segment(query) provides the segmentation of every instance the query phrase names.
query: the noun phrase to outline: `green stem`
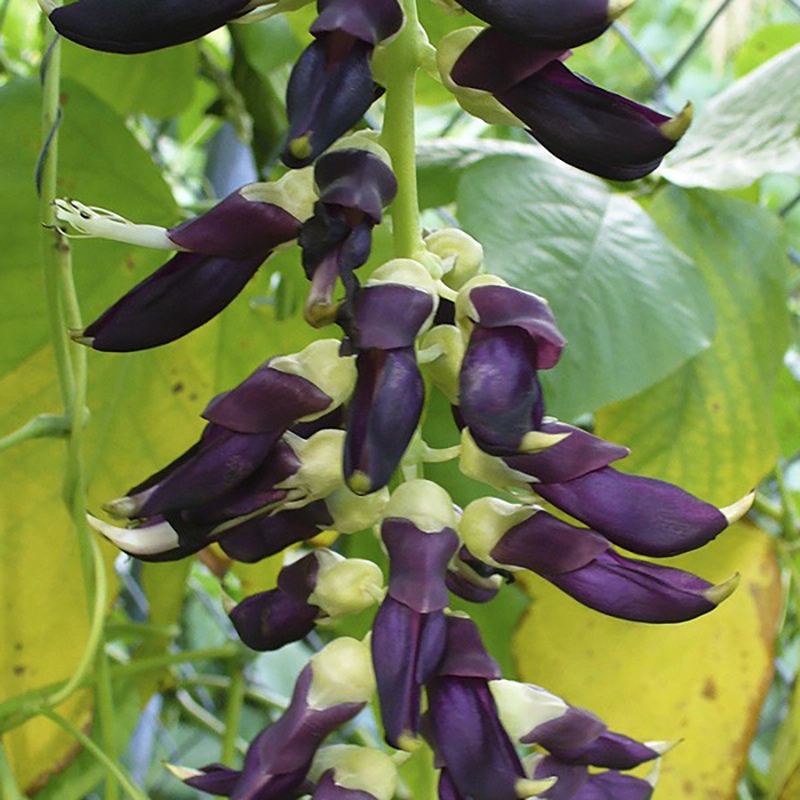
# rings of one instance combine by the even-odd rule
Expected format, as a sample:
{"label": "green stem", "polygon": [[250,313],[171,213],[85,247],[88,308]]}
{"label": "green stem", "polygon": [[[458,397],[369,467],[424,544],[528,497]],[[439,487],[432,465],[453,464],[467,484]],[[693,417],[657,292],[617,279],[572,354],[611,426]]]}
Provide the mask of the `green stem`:
{"label": "green stem", "polygon": [[[113,690],[110,675],[110,667],[105,649],[101,647],[97,652],[96,667],[98,678],[97,684],[96,697],[100,727],[100,737],[104,752],[111,760],[117,762],[119,753],[116,738]],[[119,800],[119,784],[117,780],[110,780],[106,779],[104,789],[105,800]]]}
{"label": "green stem", "polygon": [[385,65],[386,101],[381,142],[391,157],[392,166],[398,182],[398,192],[391,208],[395,257],[416,258],[423,249],[420,227],[416,169],[415,101],[416,75],[421,63],[425,37],[418,20],[416,0],[402,0],[405,17],[404,26],[396,38],[386,49]]}
{"label": "green stem", "polygon": [[126,771],[115,762],[90,738],[68,720],[50,710],[44,710],[43,715],[62,728],[72,736],[104,766],[108,774],[113,775],[115,779],[123,788],[132,800],[147,800],[146,796],[134,783]]}
{"label": "green stem", "polygon": [[221,762],[228,766],[235,766],[236,750],[237,741],[246,690],[246,683],[244,673],[244,665],[240,662],[231,662],[231,680],[227,700],[225,719],[225,731],[222,746]]}
{"label": "green stem", "polygon": [[[226,731],[225,724],[213,714],[208,711],[193,698],[190,693],[185,690],[179,690],[176,694],[176,698],[184,711],[194,720],[211,732],[219,737],[224,739],[226,735]],[[247,748],[247,743],[242,739],[238,737],[234,737],[234,748],[243,754]]]}
{"label": "green stem", "polygon": [[40,438],[63,438],[69,435],[71,428],[71,422],[67,417],[51,414],[40,414],[30,420],[18,429],[0,439],[0,452],[29,440]]}
{"label": "green stem", "polygon": [[[52,704],[52,699],[58,694],[57,702],[62,702],[75,691],[96,684],[97,676],[87,671],[78,681],[70,680],[48,685],[14,697],[0,704],[0,734],[17,727],[42,712],[47,706]],[[141,673],[195,661],[216,660],[224,660],[241,657],[241,648],[232,642],[222,646],[181,652],[133,661],[127,664],[111,667],[110,674],[112,680],[129,678]]]}

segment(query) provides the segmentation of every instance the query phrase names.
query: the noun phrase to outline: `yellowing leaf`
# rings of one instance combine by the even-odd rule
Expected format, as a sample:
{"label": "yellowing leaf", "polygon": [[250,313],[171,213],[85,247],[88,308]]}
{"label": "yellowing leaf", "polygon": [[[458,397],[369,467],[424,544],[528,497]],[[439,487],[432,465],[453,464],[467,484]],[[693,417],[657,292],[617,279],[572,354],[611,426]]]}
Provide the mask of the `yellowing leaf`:
{"label": "yellowing leaf", "polygon": [[768,536],[750,524],[739,524],[700,551],[667,561],[718,583],[739,570],[743,578],[737,591],[714,612],[691,622],[675,625],[646,625],[612,619],[582,606],[538,577],[523,579],[533,602],[515,635],[514,650],[521,679],[547,688],[573,704],[587,708],[601,716],[613,730],[644,740],[682,741],[664,757],[655,800],[729,800],[736,796],[736,784],[744,766],[762,703],[773,673],[773,647],[781,604],[779,572]]}

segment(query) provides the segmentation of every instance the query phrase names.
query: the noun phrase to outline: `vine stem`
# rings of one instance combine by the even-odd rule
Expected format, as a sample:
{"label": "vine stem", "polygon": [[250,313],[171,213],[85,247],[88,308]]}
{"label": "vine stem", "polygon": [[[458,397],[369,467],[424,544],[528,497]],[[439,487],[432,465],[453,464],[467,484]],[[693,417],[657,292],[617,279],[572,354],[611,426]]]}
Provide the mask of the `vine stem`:
{"label": "vine stem", "polygon": [[234,660],[231,664],[231,679],[227,699],[225,719],[225,730],[222,745],[221,762],[227,766],[234,766],[234,761],[236,757],[238,734],[245,697],[246,691],[246,686],[243,663]]}
{"label": "vine stem", "polygon": [[[44,278],[51,341],[53,345],[61,397],[69,427],[63,487],[63,499],[69,511],[77,535],[86,602],[90,620],[89,637],[78,667],[64,688],[70,694],[94,666],[99,671],[95,703],[100,723],[101,737],[108,762],[113,765],[116,757],[115,736],[115,716],[108,665],[105,661],[102,626],[107,599],[107,584],[103,561],[85,519],[86,495],[82,448],[86,419],[88,370],[86,349],[69,341],[66,331],[83,327],[74,279],[69,242],[57,228],[53,202],[57,195],[59,125],[61,118],[60,95],[60,39],[55,33],[42,64],[42,133],[43,147],[38,170]],[[105,785],[105,800],[118,800],[120,779],[115,770],[109,768]],[[62,690],[54,695],[52,706],[67,693]]]}
{"label": "vine stem", "polygon": [[420,226],[416,169],[415,98],[417,72],[421,64],[426,37],[419,24],[416,0],[401,0],[406,19],[403,27],[393,42],[387,46],[385,57],[386,100],[381,143],[390,155],[398,186],[397,195],[391,207],[395,257],[417,258],[423,250]]}

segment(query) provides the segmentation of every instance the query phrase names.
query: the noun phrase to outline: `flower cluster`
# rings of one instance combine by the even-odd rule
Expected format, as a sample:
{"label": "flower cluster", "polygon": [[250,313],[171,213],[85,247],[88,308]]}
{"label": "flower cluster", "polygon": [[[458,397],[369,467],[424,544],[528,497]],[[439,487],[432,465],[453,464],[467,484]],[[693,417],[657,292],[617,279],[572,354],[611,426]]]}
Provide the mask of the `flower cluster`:
{"label": "flower cluster", "polygon": [[[374,82],[371,55],[398,35],[415,36],[398,0],[318,0],[311,42],[292,69],[286,100],[290,127],[281,158],[289,171],[275,181],[246,185],[197,218],[169,229],[137,224],[75,201],[57,201],[57,217],[66,230],[175,251],[172,258],[73,338],[100,351],[129,351],[164,345],[204,324],[231,302],[274,250],[294,243],[310,287],[303,314],[312,327],[339,325],[343,339],[320,339],[300,352],[268,359],[241,384],[209,401],[200,440],[167,466],[104,507],[121,525],[90,517],[91,526],[134,557],[154,561],[181,559],[215,543],[232,559],[254,562],[290,548],[276,584],[226,608],[242,641],[255,650],[275,650],[321,626],[379,603],[369,639],[334,638],[302,669],[288,710],[252,740],[241,771],[219,764],[173,771],[191,787],[241,800],[390,800],[395,793],[397,760],[426,741],[434,752],[441,800],[515,800],[519,798],[648,800],[656,770],[646,779],[626,773],[666,752],[665,743],[638,743],[541,688],[505,680],[468,616],[450,611],[451,594],[476,604],[491,601],[515,571],[530,570],[601,613],[643,622],[674,623],[709,612],[734,590],[736,577],[717,587],[689,573],[618,554],[612,545],[649,557],[666,557],[705,545],[748,510],[750,496],[721,510],[670,484],[614,469],[629,450],[547,416],[538,372],[556,367],[566,342],[545,299],[482,273],[481,244],[456,229],[434,231],[410,254],[405,252],[372,270],[362,283],[355,274],[369,259],[373,232],[399,191],[386,139],[359,132],[342,138],[384,90]],[[604,0],[462,0],[489,28],[464,28],[444,38],[437,52],[442,81],[468,110],[490,121],[520,124],[560,159],[606,178],[630,180],[652,172],[689,123],[689,110],[672,119],[585,82],[564,65],[569,49],[594,39],[630,3]],[[224,24],[294,9],[308,0],[81,0],[49,13],[60,34],[97,49],[136,53],[189,41]],[[457,456],[463,473],[516,496],[514,503],[490,494],[460,510],[443,487],[419,477],[422,462]],[[348,745],[320,746],[323,740],[365,708],[376,689],[386,743],[396,754]],[[419,433],[428,391],[442,391],[462,432],[460,445],[443,453],[427,448]],[[389,558],[387,586],[378,564],[308,544],[321,531],[352,534],[375,529]],[[555,517],[539,501],[564,513]]]}

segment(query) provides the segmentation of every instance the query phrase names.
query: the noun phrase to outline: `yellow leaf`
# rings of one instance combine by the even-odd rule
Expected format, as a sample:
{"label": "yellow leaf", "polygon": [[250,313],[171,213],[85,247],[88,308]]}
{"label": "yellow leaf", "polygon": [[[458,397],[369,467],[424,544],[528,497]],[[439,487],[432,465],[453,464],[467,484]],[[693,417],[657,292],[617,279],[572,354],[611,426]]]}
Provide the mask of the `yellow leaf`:
{"label": "yellow leaf", "polygon": [[681,744],[665,756],[654,800],[729,800],[736,796],[736,784],[744,766],[763,700],[772,678],[774,642],[780,613],[782,592],[777,564],[768,536],[750,524],[740,524],[722,534],[716,541],[694,553],[664,561],[718,583],[738,571],[743,575],[739,589],[714,612],[691,622],[675,625],[646,625],[613,619],[584,607],[535,575],[523,579],[533,603],[515,634],[514,651],[521,679],[547,688],[573,704],[590,709],[606,721],[611,729],[644,740],[681,740]]}

